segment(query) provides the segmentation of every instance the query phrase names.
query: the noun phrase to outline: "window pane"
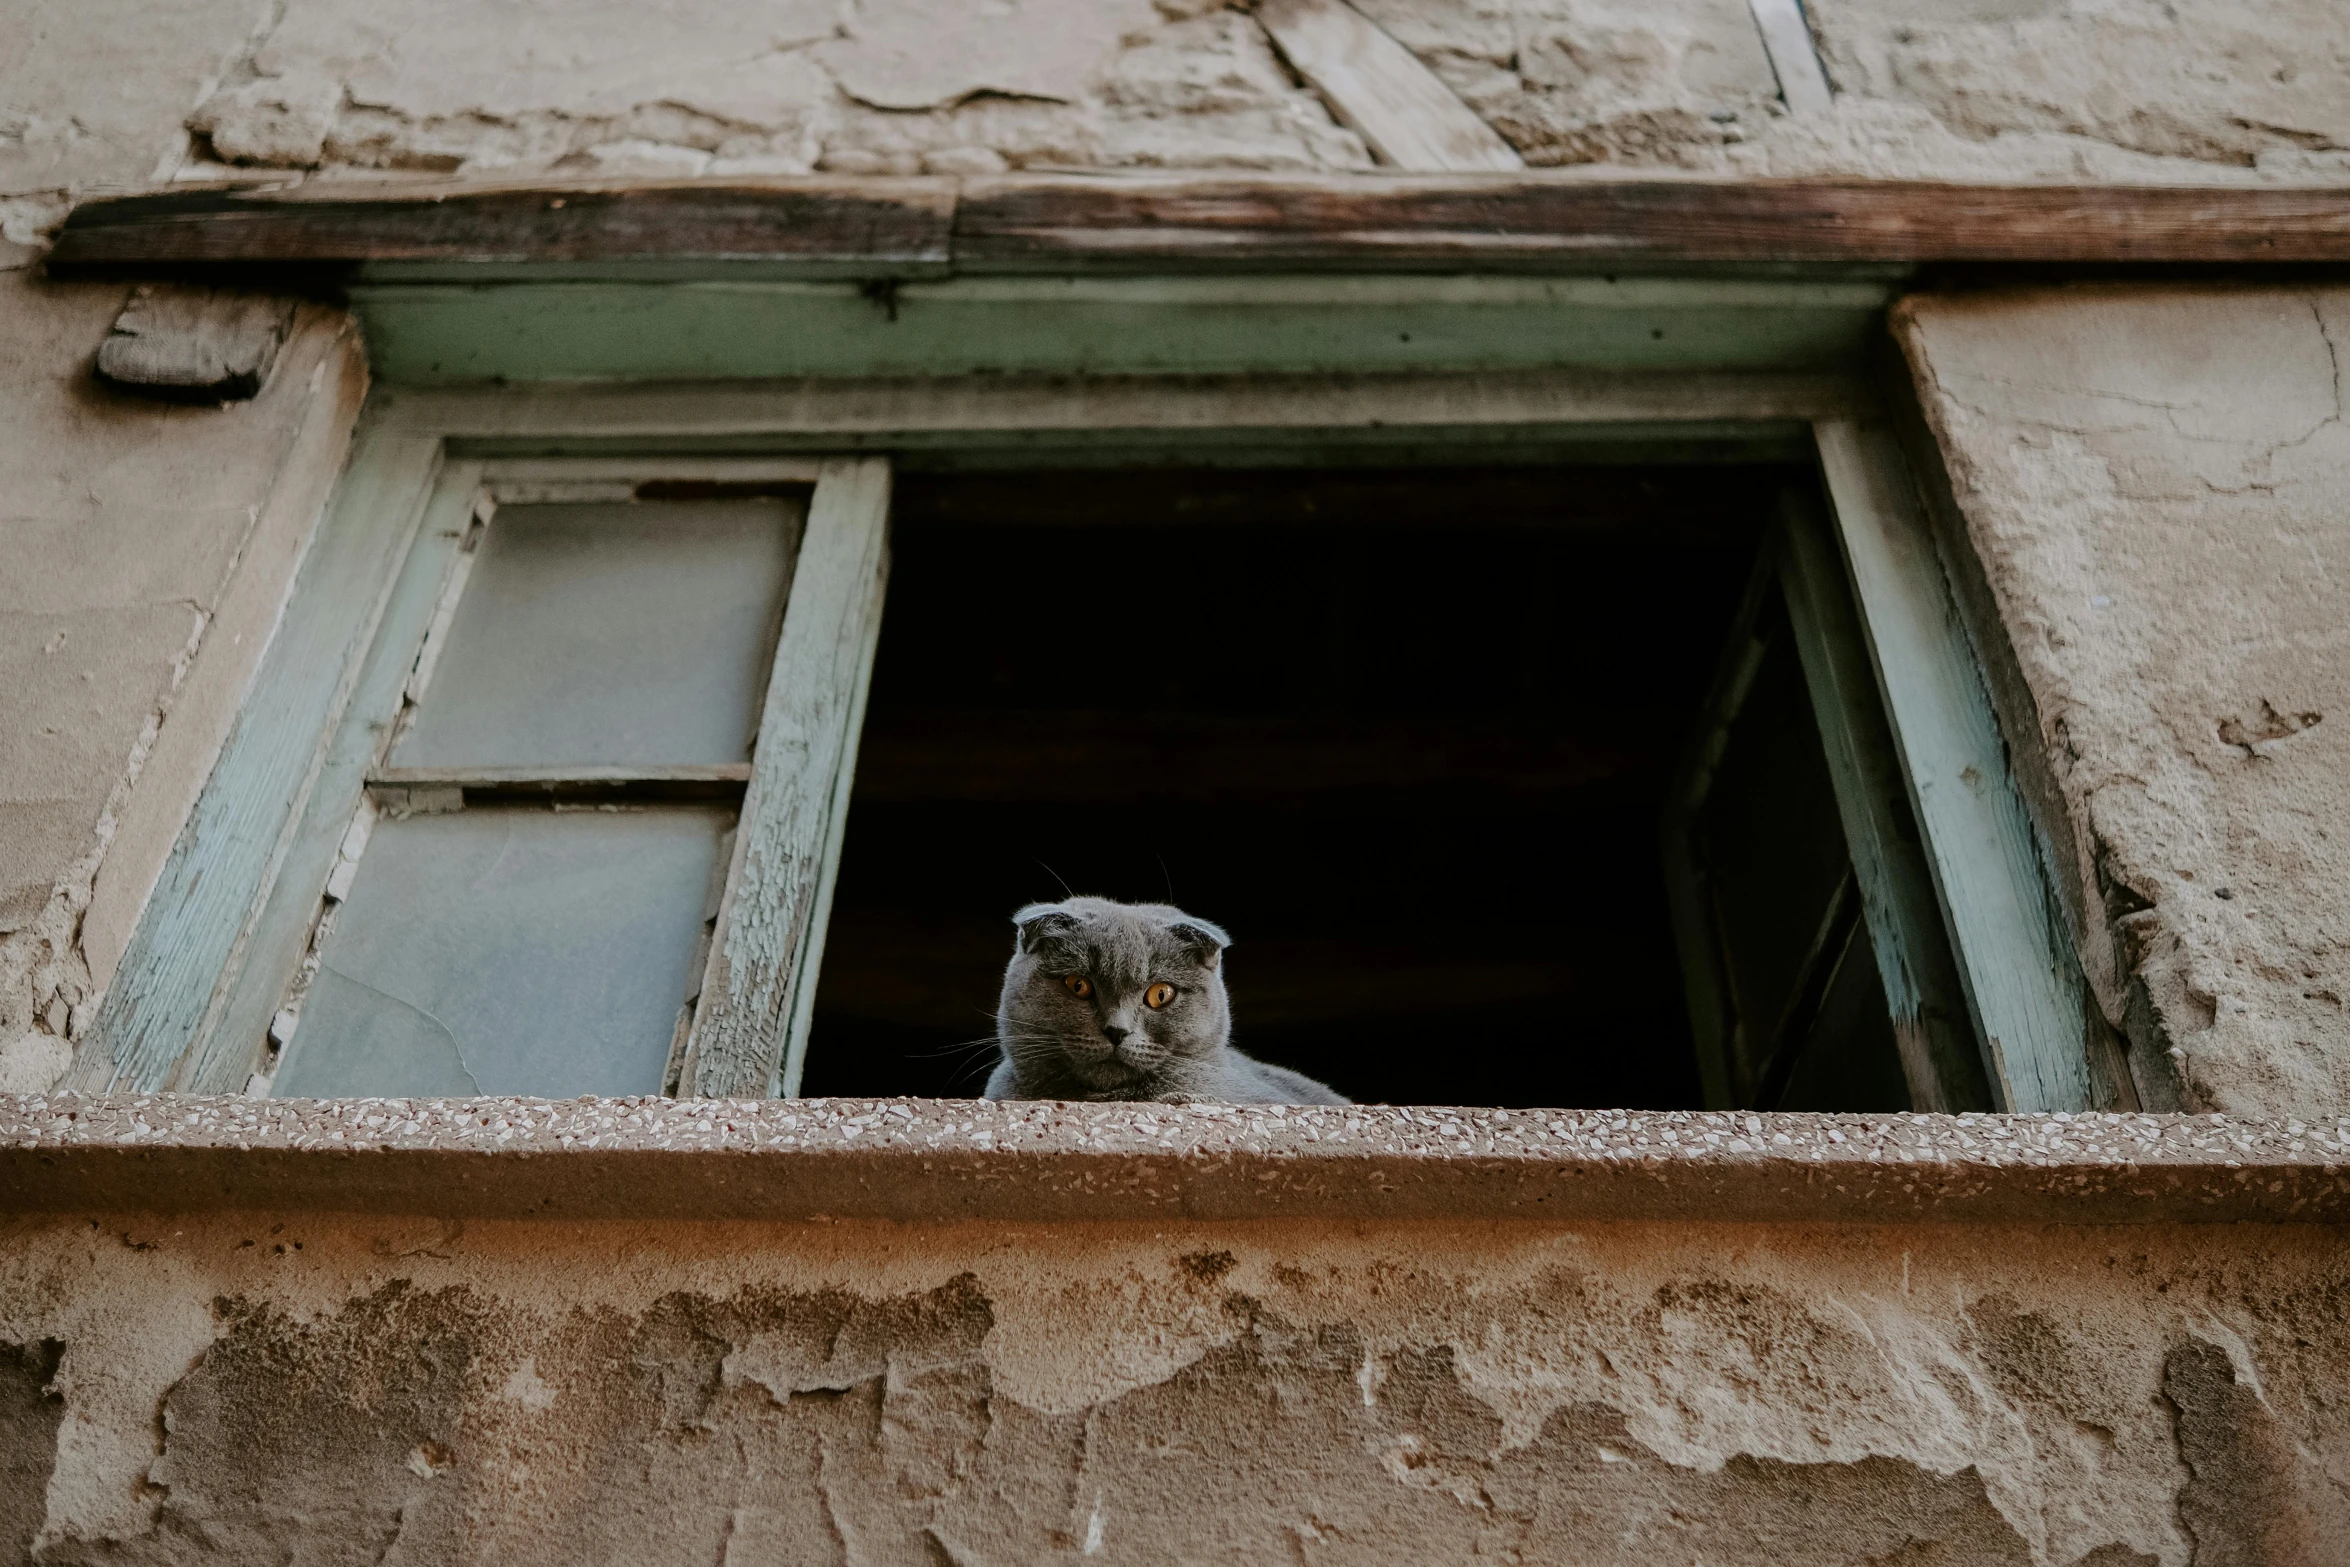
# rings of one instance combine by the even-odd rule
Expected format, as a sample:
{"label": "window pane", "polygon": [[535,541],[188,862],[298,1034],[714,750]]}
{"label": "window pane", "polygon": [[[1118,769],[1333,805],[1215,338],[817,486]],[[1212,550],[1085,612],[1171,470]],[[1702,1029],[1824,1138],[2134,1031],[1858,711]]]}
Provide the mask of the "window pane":
{"label": "window pane", "polygon": [[391,759],[395,766],[530,766],[747,762],[805,507],[803,501],[778,499],[502,506],[491,522],[414,725]]}
{"label": "window pane", "polygon": [[274,1091],[281,1097],[631,1094],[659,1093],[677,1016],[687,991],[718,845],[733,816],[722,808],[658,807],[617,811],[489,808],[382,821],[374,831],[347,902],[342,905]]}

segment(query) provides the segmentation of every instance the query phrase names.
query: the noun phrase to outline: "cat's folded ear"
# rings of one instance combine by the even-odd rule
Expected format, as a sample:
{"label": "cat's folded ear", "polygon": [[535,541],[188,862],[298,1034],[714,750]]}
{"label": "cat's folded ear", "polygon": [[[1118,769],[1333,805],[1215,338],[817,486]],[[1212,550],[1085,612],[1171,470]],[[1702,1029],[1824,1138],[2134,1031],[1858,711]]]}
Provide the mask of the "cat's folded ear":
{"label": "cat's folded ear", "polygon": [[1034,953],[1046,941],[1074,930],[1079,922],[1077,916],[1061,905],[1039,903],[1022,907],[1013,917],[1019,950],[1024,953]]}
{"label": "cat's folded ear", "polygon": [[1169,925],[1168,931],[1202,967],[1212,969],[1218,966],[1222,950],[1232,944],[1232,938],[1220,927],[1208,921],[1187,916]]}

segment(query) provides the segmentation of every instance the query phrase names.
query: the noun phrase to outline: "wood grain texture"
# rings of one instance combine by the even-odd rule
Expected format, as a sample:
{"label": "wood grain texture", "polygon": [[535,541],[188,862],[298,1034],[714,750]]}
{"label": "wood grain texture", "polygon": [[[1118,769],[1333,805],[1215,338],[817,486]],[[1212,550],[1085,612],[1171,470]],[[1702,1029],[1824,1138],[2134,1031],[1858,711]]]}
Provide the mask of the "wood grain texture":
{"label": "wood grain texture", "polygon": [[293,609],[280,621],[223,753],[174,849],[68,1079],[68,1087],[148,1090],[169,1085],[191,1043],[203,1036],[254,914],[269,891],[351,693],[442,459],[439,439],[389,432],[372,420],[355,441],[350,466],[308,546],[293,589]]}
{"label": "wood grain texture", "polygon": [[879,631],[887,564],[888,461],[881,459],[841,459],[824,464],[810,507],[762,717],[729,880],[681,1073],[681,1095],[759,1099],[790,1088],[812,1004],[867,687]]}
{"label": "wood grain texture", "polygon": [[1289,62],[1323,96],[1342,123],[1357,131],[1380,161],[1399,170],[1422,172],[1505,172],[1523,169],[1521,157],[1481,118],[1472,111],[1407,48],[1343,0],[1261,0],[1256,18]]}
{"label": "wood grain texture", "polygon": [[770,266],[797,275],[916,277],[952,271],[1061,270],[1097,265],[1167,269],[1296,267],[1589,269],[1717,264],[2340,265],[2350,261],[2350,189],[1980,185],[1910,181],[1593,179],[1527,174],[1116,178],[1028,175],[970,179],[832,179],[389,189],[320,182],[282,191],[206,190],[88,201],[72,213],[47,261],[57,273],[309,270],[340,276],[359,266],[571,269],[664,267],[701,276]]}
{"label": "wood grain texture", "polygon": [[1892,737],[1900,753],[1968,1006],[1995,1078],[2002,1111],[2028,1113],[2102,1108],[2086,1052],[2096,1017],[2083,975],[2046,885],[2041,849],[2009,772],[2004,741],[1966,635],[1956,616],[1908,469],[1890,430],[1876,423],[1824,420],[1815,428],[1835,523]]}
{"label": "wood grain texture", "polygon": [[676,784],[718,784],[747,782],[752,769],[746,764],[582,765],[554,767],[390,767],[375,769],[367,781],[380,787],[474,787],[491,789],[625,783]]}
{"label": "wood grain texture", "polygon": [[319,184],[282,188],[166,192],[87,204],[68,220],[72,239],[51,255],[51,266],[91,269],[168,259],[185,264],[346,265],[372,261],[496,263],[623,260],[786,261],[808,266],[850,264],[912,274],[946,265],[955,189],[951,181],[910,177],[880,182],[813,177],[801,179],[664,183],[554,182],[539,184],[405,187],[396,192]]}
{"label": "wood grain texture", "polygon": [[1128,375],[1526,370],[1569,365],[1613,369],[1836,369],[1862,363],[1892,291],[1876,282],[1630,277],[1255,277],[964,278],[904,284],[887,313],[854,284],[723,280],[655,285],[573,280],[462,288],[436,284],[356,284],[349,289],[378,376],[411,384],[504,381],[1042,374]]}
{"label": "wood grain texture", "polygon": [[402,429],[533,444],[623,440],[756,441],[762,449],[823,449],[883,440],[899,449],[948,443],[963,451],[998,444],[1032,448],[1041,441],[1127,442],[1139,439],[1212,442],[1225,456],[1246,443],[1289,447],[1342,435],[1390,444],[1401,433],[1443,431],[1465,440],[1524,442],[1543,433],[1630,427],[1679,430],[1785,428],[1810,446],[1809,421],[1861,407],[1866,391],[1855,379],[1834,373],[1568,371],[1502,373],[1095,377],[1055,375],[949,378],[802,378],[722,383],[376,387],[376,406]]}
{"label": "wood grain texture", "polygon": [[1961,185],[1924,182],[1700,181],[1569,181],[1535,175],[1152,182],[1028,179],[972,182],[958,206],[954,250],[957,267],[1038,266],[1114,258],[1126,265],[1600,266],[1726,263],[2154,263],[2341,262],[2350,259],[2350,191]]}
{"label": "wood grain texture", "polygon": [[1993,1103],[1984,1062],[1968,1019],[1964,990],[1949,949],[1923,847],[1909,828],[1905,785],[1836,548],[1811,503],[1791,495],[1786,511],[1780,580],[1834,789],[1840,818],[1914,1110],[1939,1113],[1990,1109]]}

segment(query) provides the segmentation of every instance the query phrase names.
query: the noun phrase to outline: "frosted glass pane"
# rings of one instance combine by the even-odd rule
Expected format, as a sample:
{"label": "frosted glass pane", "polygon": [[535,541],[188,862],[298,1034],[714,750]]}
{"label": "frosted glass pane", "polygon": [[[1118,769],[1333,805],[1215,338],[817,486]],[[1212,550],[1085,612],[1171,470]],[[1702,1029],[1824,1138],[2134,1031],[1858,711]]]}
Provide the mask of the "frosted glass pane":
{"label": "frosted glass pane", "polygon": [[273,1091],[280,1097],[658,1094],[696,946],[719,840],[732,818],[722,809],[659,807],[621,812],[494,808],[385,821],[377,825],[331,934]]}
{"label": "frosted glass pane", "polygon": [[412,730],[390,759],[395,766],[560,766],[578,764],[690,764],[747,762],[804,511],[797,499],[501,506],[488,527]]}

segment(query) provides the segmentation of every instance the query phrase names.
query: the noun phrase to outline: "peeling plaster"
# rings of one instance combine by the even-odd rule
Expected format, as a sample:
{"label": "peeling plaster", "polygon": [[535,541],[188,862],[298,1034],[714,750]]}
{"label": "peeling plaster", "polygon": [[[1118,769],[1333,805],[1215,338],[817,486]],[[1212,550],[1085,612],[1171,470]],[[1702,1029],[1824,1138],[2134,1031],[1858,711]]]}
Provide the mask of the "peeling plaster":
{"label": "peeling plaster", "polygon": [[[391,1542],[435,1560],[699,1560],[758,1549],[797,1560],[892,1560],[1023,1561],[1087,1550],[1117,1561],[1456,1559],[1755,1562],[2303,1560],[2350,1522],[2325,1472],[2343,1459],[2331,1404],[2346,1349],[2339,1240],[2324,1230],[1836,1231],[1690,1226],[950,1226],[468,1223],[251,1213],[163,1221],[116,1215],[15,1222],[0,1258],[0,1334],[64,1345],[41,1561],[235,1559],[292,1545],[371,1561]],[[40,1463],[40,1421],[17,1444]]]}
{"label": "peeling plaster", "polygon": [[[173,8],[171,28],[39,0],[31,48],[0,64],[0,197],[46,204],[0,219],[12,247],[34,246],[63,194],[164,178],[249,177],[256,170],[488,175],[545,172],[632,177],[837,172],[973,174],[1020,168],[1238,168],[1306,171],[1369,168],[1370,155],[1276,59],[1245,5],[1196,0],[1000,0],[984,7],[927,0],[778,0],[729,12],[671,1],[591,0],[550,13],[530,0],[490,0],[455,13],[428,0],[221,0]],[[1585,163],[1730,174],[2135,182],[2338,182],[2350,173],[2350,47],[2330,0],[1964,0],[1817,0],[1808,13],[1837,97],[1826,111],[1788,114],[1744,0],[1361,0],[1361,5],[1536,165]]]}
{"label": "peeling plaster", "polygon": [[[306,310],[278,383],[255,401],[230,408],[170,408],[105,392],[88,378],[89,359],[125,299],[120,286],[47,286],[22,273],[0,273],[12,333],[0,349],[0,675],[12,743],[0,750],[0,1091],[36,1091],[54,1081],[81,1030],[226,728],[317,506],[338,465],[364,379],[348,324],[333,311]],[[165,773],[151,778],[146,764],[160,754]]]}
{"label": "peeling plaster", "polygon": [[2350,340],[2350,295],[2340,290],[2119,288],[1909,301],[1898,317],[1968,535],[2033,709],[2021,722],[2044,736],[2083,898],[2109,928],[2081,945],[2107,1012],[2128,1029],[2140,1063],[2170,1061],[2191,1107],[2254,1114],[2302,1113],[2350,1099],[2350,1059],[2338,1048],[2350,986],[2350,930],[2341,915],[2350,851],[2337,828],[2350,808],[2350,692],[2341,685],[2350,657],[2338,587],[2350,574],[2350,538],[2338,524],[2350,485],[2350,446],[2337,344]]}

